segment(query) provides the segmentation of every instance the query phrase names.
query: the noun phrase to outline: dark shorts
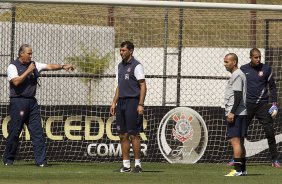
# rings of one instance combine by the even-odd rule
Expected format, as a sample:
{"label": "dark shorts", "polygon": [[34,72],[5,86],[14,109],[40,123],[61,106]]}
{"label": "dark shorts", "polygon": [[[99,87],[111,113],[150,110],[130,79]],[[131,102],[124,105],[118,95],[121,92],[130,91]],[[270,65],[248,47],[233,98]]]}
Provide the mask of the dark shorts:
{"label": "dark shorts", "polygon": [[122,134],[123,133],[127,133],[130,135],[135,135],[143,131],[143,115],[139,115],[137,112],[137,108],[139,103],[139,98],[119,98],[116,108],[116,120],[118,133]]}
{"label": "dark shorts", "polygon": [[226,135],[228,139],[235,137],[243,138],[247,136],[247,116],[245,115],[236,115],[234,119],[235,119],[233,123],[230,123],[226,121],[227,125],[227,133]]}

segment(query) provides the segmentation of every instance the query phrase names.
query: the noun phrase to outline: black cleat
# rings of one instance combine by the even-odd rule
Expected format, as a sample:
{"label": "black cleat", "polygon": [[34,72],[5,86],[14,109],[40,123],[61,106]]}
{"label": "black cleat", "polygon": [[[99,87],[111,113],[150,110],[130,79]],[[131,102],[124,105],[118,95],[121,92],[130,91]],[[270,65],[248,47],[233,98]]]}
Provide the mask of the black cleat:
{"label": "black cleat", "polygon": [[136,165],[132,171],[132,173],[141,173],[142,172],[142,168],[138,165],[137,166]]}

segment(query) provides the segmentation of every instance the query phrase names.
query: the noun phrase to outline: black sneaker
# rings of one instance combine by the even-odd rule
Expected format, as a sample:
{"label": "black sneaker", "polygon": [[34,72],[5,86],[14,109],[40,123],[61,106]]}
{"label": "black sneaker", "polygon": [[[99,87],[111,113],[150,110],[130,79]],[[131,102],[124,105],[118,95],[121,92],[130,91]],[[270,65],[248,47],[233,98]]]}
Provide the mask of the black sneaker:
{"label": "black sneaker", "polygon": [[132,173],[141,173],[142,172],[142,168],[138,165],[137,166],[136,165],[132,171]]}
{"label": "black sneaker", "polygon": [[119,171],[122,172],[131,172],[131,168],[129,166],[129,168],[122,166]]}
{"label": "black sneaker", "polygon": [[46,163],[42,164],[37,164],[38,167],[48,167],[50,166]]}

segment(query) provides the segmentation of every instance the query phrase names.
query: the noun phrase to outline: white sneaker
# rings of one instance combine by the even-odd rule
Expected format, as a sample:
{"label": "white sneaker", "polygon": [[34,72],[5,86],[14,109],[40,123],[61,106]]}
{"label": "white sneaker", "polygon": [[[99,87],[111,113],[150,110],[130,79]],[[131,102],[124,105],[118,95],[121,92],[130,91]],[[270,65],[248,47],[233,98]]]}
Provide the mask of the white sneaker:
{"label": "white sneaker", "polygon": [[241,176],[242,174],[242,172],[237,172],[237,171],[233,169],[234,170],[229,171],[231,172],[224,176]]}
{"label": "white sneaker", "polygon": [[127,168],[127,167],[122,166],[119,171],[122,173],[125,172],[131,172],[131,167]]}

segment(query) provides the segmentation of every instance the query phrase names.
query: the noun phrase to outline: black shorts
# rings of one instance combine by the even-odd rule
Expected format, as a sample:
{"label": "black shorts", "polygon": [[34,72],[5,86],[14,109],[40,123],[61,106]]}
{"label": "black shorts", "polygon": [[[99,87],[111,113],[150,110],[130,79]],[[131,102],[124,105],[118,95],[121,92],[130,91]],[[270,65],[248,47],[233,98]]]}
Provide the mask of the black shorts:
{"label": "black shorts", "polygon": [[143,115],[139,115],[137,111],[138,106],[139,102],[139,98],[119,98],[117,103],[116,110],[116,120],[118,133],[122,134],[123,133],[127,133],[130,135],[135,135],[143,131]]}
{"label": "black shorts", "polygon": [[228,139],[235,137],[243,138],[247,136],[247,115],[235,115],[233,124],[226,121],[227,125],[227,133],[226,135]]}

